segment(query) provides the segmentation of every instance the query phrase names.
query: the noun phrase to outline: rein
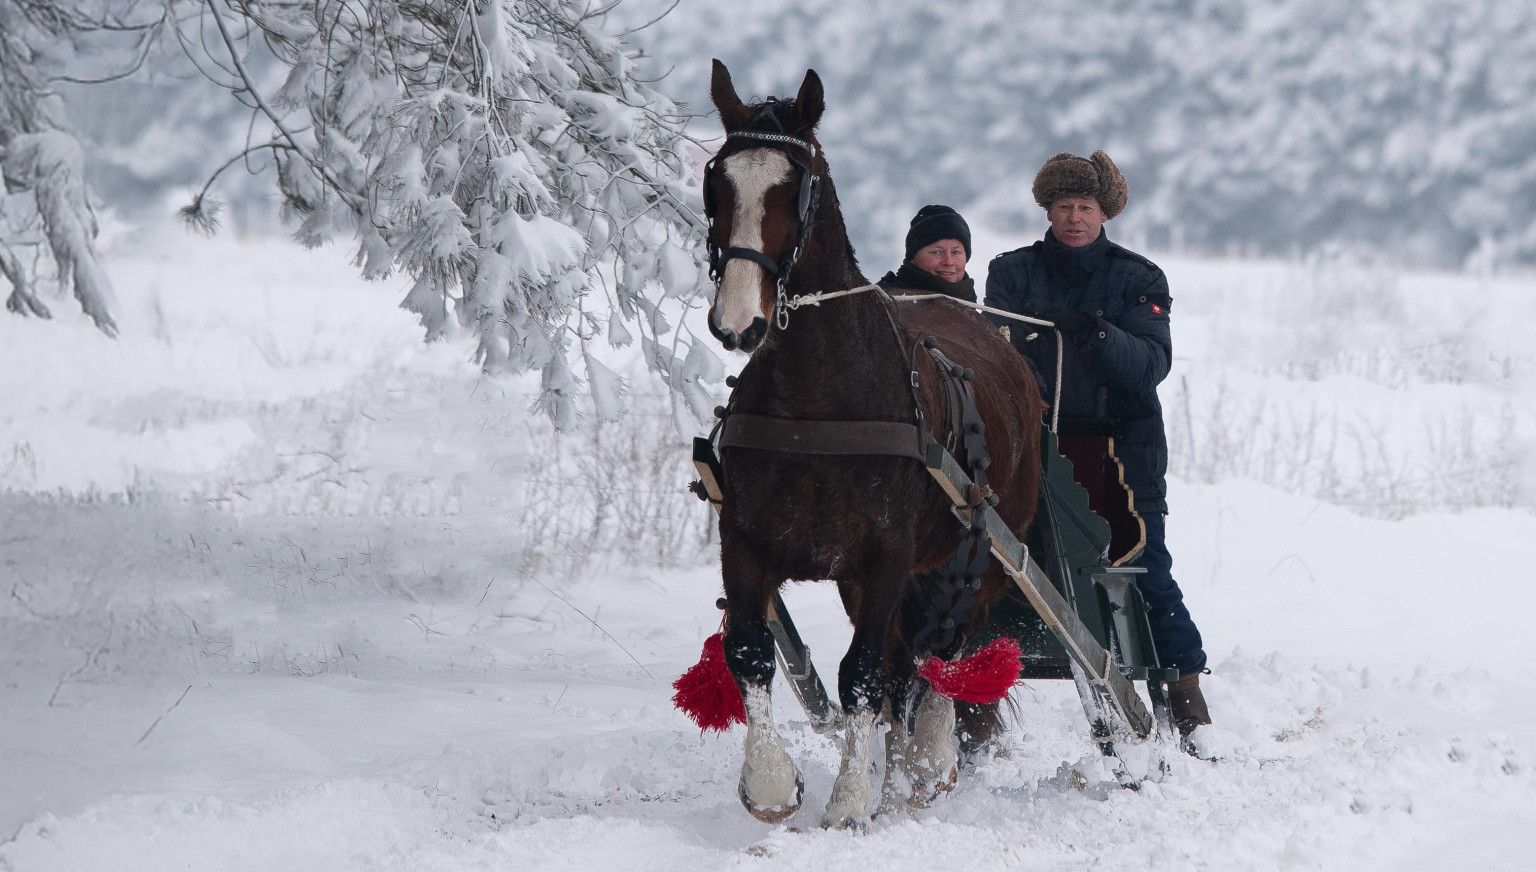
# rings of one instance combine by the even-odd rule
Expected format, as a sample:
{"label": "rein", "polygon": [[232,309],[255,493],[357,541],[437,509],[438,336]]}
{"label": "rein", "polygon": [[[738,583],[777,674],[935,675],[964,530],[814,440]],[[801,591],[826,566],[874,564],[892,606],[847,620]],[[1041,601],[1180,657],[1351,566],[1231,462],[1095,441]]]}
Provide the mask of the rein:
{"label": "rein", "polygon": [[[787,328],[788,319],[787,310],[794,310],[804,306],[815,306],[825,301],[875,291],[880,293],[888,300],[899,302],[915,302],[929,300],[946,300],[966,308],[1033,325],[1055,329],[1056,325],[1052,322],[1035,318],[980,304],[967,302],[945,294],[935,293],[908,295],[892,295],[879,285],[873,283],[849,289],[800,295],[784,299],[781,291],[779,325],[780,329]],[[1056,355],[1055,380],[1053,398],[1059,398],[1061,389],[1064,342],[1060,332],[1056,330]],[[1052,401],[1051,432],[1057,432],[1059,421],[1059,401]]]}
{"label": "rein", "polygon": [[[905,457],[925,462],[923,429],[916,424],[864,420],[834,421],[788,418],[734,412],[721,408],[722,419],[716,430],[719,448],[733,447],[806,454],[837,455],[884,455]],[[886,302],[913,302],[938,299],[1032,325],[1055,328],[1051,322],[965,301],[943,294],[892,295],[878,284],[867,284],[856,288],[795,296],[781,302],[780,330],[787,328],[787,311],[806,306],[818,306],[825,301],[876,291]],[[1055,395],[1059,397],[1064,344],[1058,330]],[[1059,402],[1052,402],[1051,432],[1057,432]],[[909,361],[915,404],[918,383],[915,364]],[[890,325],[899,342],[901,334],[893,318]],[[919,424],[923,421],[920,405],[916,411]]]}
{"label": "rein", "polygon": [[824,301],[874,291],[884,292],[891,300],[902,302],[913,302],[936,299],[949,300],[964,307],[1035,325],[1055,328],[1055,323],[983,305],[964,301],[946,294],[938,293],[892,295],[878,284],[869,284],[844,290],[799,295],[789,298],[787,305],[792,310],[809,305],[818,305]]}

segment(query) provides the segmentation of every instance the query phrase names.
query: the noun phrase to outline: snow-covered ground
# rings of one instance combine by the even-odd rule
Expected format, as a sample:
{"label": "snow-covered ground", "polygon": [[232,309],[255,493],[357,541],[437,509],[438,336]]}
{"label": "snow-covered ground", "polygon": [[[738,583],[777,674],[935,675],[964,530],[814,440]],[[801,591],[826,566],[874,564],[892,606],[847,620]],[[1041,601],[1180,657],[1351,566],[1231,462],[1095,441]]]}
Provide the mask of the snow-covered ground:
{"label": "snow-covered ground", "polygon": [[[1180,366],[1164,394],[1177,443],[1169,536],[1179,577],[1212,655],[1207,685],[1225,758],[1215,765],[1175,755],[1168,776],[1135,792],[1108,787],[1069,687],[1042,681],[1020,686],[1005,753],[984,763],[935,809],[884,815],[864,837],[815,827],[836,770],[836,744],[810,731],[785,691],[778,712],[807,781],[805,810],[785,827],[755,823],[735,800],[741,734],[703,736],[669,706],[670,686],[717,624],[718,568],[706,559],[678,570],[592,559],[576,574],[524,568],[521,501],[530,463],[522,386],[480,379],[455,345],[423,346],[394,285],[362,285],[342,254],[271,243],[156,237],[113,258],[125,335],[112,343],[71,318],[45,324],[0,317],[0,841],[0,870],[319,869],[934,869],[1524,869],[1525,838],[1536,826],[1536,680],[1525,667],[1536,595],[1527,550],[1536,537],[1529,462],[1536,391],[1515,323],[1530,324],[1536,282],[1523,278],[1380,274],[1341,266],[1170,260]],[[848,634],[830,586],[802,585],[787,596],[824,675],[834,675]],[[1449,481],[1474,480],[1464,493],[1421,484],[1447,449],[1471,440],[1477,448]],[[1309,419],[1336,436],[1307,460],[1329,475],[1291,473]],[[976,266],[1008,244],[978,233]],[[1468,439],[1439,439],[1435,422],[1467,427]],[[1393,488],[1368,493],[1361,483],[1396,472]]]}

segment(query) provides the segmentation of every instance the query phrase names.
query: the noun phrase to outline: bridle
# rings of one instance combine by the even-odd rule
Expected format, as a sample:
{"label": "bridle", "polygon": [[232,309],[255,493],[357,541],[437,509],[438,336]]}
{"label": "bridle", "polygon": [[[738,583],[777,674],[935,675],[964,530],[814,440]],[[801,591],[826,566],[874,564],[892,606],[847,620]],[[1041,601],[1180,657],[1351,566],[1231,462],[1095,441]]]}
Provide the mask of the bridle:
{"label": "bridle", "polygon": [[[728,133],[725,140],[749,140],[783,146],[782,150],[790,162],[802,170],[797,205],[797,227],[794,247],[780,260],[776,261],[761,251],[739,246],[729,246],[723,249],[709,241],[710,276],[718,289],[726,264],[733,259],[747,260],[759,264],[776,282],[775,318],[780,329],[786,329],[788,320],[787,285],[790,271],[798,259],[809,236],[821,189],[821,178],[814,168],[817,149],[815,143],[783,133],[754,130],[742,130]],[[705,214],[712,227],[716,214],[716,205],[707,178],[716,169],[719,153],[705,164],[706,183],[703,188]],[[770,110],[772,103],[764,106],[753,121],[754,125],[766,119],[783,129]]]}

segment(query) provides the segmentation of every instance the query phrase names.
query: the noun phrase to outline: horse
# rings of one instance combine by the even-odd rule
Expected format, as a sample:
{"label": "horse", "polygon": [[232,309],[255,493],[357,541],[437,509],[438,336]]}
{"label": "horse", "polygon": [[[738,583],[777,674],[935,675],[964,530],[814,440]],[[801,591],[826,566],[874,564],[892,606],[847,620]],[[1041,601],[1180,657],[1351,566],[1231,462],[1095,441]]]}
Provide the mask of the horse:
{"label": "horse", "polygon": [[[751,354],[736,381],[727,412],[799,422],[903,422],[926,427],[940,443],[948,437],[939,363],[918,348],[925,341],[975,376],[970,381],[984,430],[997,513],[1021,537],[1033,519],[1040,483],[1040,393],[1036,382],[999,330],[975,311],[950,301],[897,301],[873,288],[789,311],[794,296],[865,286],[816,129],[824,109],[823,86],[815,70],[808,70],[795,97],[748,105],[738,97],[726,65],[714,60],[710,93],[727,138],[705,168],[703,183],[715,293],[708,315],[709,330],[725,348]],[[739,797],[753,817],[770,822],[785,820],[800,808],[804,783],[773,722],[770,688],[775,671],[774,640],[766,617],[772,597],[787,580],[833,580],[854,630],[837,681],[845,731],[840,768],[821,822],[824,827],[863,829],[871,820],[870,750],[879,717],[889,719],[887,790],[898,766],[906,773],[913,805],[928,804],[956,784],[960,733],[974,741],[989,740],[1001,727],[996,705],[961,704],[924,690],[915,665],[927,656],[957,657],[982,626],[987,605],[1000,597],[1008,580],[994,561],[982,575],[969,612],[942,645],[920,639],[926,605],[914,580],[947,564],[967,533],[920,461],[890,454],[827,455],[722,444],[721,565],[726,602],[724,660],[742,693],[747,724]]]}

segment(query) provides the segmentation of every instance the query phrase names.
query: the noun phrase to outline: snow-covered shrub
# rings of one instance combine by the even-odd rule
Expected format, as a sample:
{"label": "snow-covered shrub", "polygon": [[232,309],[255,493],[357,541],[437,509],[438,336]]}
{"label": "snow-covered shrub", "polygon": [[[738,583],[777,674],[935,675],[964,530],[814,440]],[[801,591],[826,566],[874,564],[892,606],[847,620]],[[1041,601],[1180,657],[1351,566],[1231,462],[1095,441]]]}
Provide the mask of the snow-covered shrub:
{"label": "snow-covered shrub", "polygon": [[[61,291],[72,291],[82,309],[105,334],[116,335],[117,328],[110,310],[111,290],[95,249],[97,222],[85,181],[83,153],[67,122],[62,104],[51,84],[70,55],[71,41],[93,31],[135,32],[150,29],[150,25],[107,19],[108,0],[74,0],[64,3],[29,0],[0,0],[0,181],[0,276],[11,286],[5,307],[13,313],[48,318],[52,314],[33,286],[39,281],[56,283]],[[17,249],[33,255],[32,264],[25,264]]]}
{"label": "snow-covered shrub", "polygon": [[[520,569],[530,572],[550,571],[565,576],[577,575],[606,560],[616,558],[634,565],[669,567],[695,565],[707,558],[716,546],[713,509],[687,492],[688,483],[698,477],[685,447],[679,442],[669,414],[634,410],[618,421],[599,421],[579,433],[561,433],[542,418],[528,421],[527,466],[519,528],[525,537]],[[664,407],[664,397],[649,394],[636,403],[655,410]]]}
{"label": "snow-covered shrub", "polygon": [[1405,273],[1394,267],[1330,251],[1287,265],[1233,265],[1192,274],[1197,280],[1175,291],[1175,372],[1161,390],[1168,430],[1171,474],[1203,484],[1245,477],[1380,517],[1396,518],[1423,511],[1536,506],[1536,466],[1528,462],[1531,405],[1521,400],[1536,382],[1536,358],[1524,347],[1522,325],[1534,314],[1526,284],[1471,277]]}

